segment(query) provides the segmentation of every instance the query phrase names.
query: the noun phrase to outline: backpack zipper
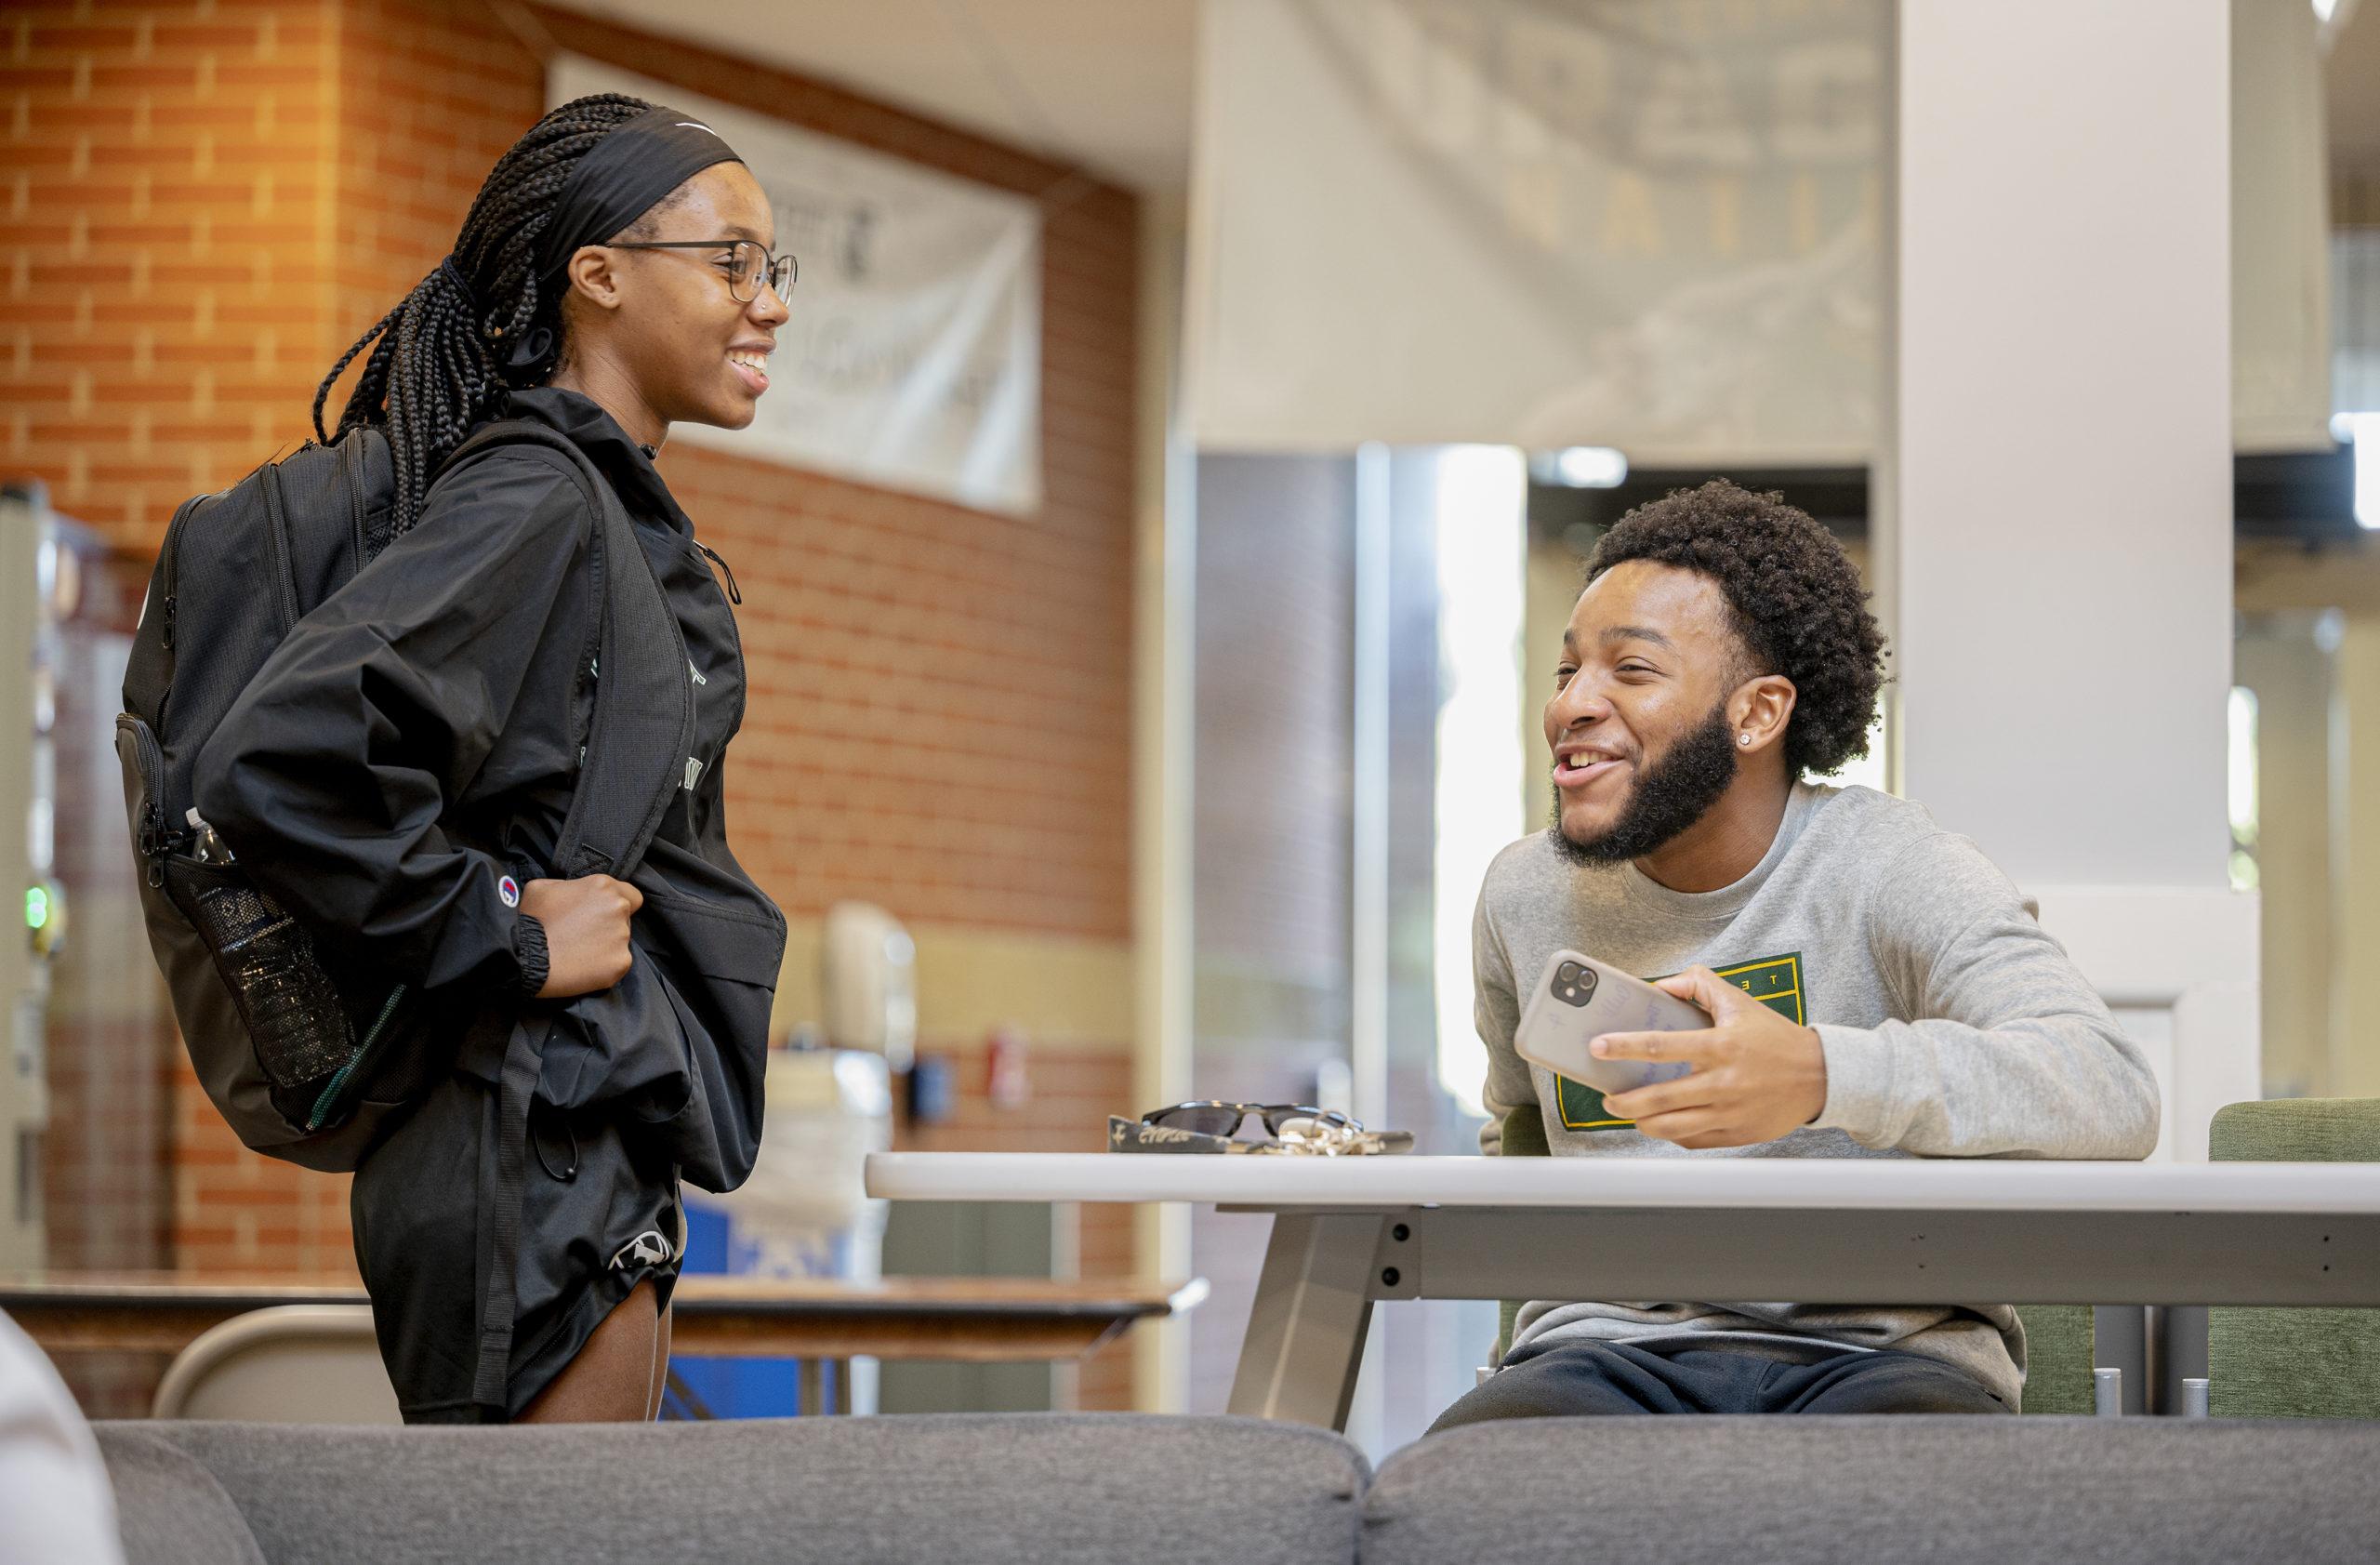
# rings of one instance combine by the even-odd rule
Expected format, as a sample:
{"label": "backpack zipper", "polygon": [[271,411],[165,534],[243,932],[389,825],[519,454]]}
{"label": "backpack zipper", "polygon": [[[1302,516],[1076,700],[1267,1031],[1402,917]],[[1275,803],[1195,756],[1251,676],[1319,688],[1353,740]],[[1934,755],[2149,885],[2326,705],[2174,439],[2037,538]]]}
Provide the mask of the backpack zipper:
{"label": "backpack zipper", "polygon": [[[210,495],[194,497],[182,502],[170,519],[160,546],[160,573],[157,583],[163,590],[160,645],[170,654],[176,645],[175,619],[178,584],[178,550],[187,524],[207,500],[218,497]],[[171,673],[168,669],[156,719],[162,723],[165,706],[170,697]]]}
{"label": "backpack zipper", "polygon": [[153,889],[165,885],[165,855],[181,842],[180,835],[167,830],[163,804],[157,794],[164,785],[165,768],[161,747],[147,723],[129,714],[118,718],[119,728],[129,724],[137,752],[137,766],[146,796],[136,837],[136,852],[144,859],[147,883]]}
{"label": "backpack zipper", "polygon": [[718,564],[726,577],[726,591],[731,603],[740,606],[743,601],[732,569],[721,555],[699,540],[690,538],[694,548]]}

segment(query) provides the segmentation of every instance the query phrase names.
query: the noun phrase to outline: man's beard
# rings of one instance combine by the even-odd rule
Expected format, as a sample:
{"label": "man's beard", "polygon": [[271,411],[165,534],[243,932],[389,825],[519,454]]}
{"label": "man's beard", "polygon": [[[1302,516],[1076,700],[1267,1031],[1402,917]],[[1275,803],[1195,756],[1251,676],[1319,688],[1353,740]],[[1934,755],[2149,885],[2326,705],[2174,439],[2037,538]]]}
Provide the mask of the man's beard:
{"label": "man's beard", "polygon": [[1639,858],[1660,849],[1698,822],[1722,796],[1737,776],[1739,762],[1723,702],[1715,706],[1705,722],[1675,742],[1667,754],[1641,773],[1616,822],[1606,830],[1584,842],[1571,839],[1561,827],[1562,802],[1558,787],[1549,837],[1567,860],[1579,867],[1600,868]]}

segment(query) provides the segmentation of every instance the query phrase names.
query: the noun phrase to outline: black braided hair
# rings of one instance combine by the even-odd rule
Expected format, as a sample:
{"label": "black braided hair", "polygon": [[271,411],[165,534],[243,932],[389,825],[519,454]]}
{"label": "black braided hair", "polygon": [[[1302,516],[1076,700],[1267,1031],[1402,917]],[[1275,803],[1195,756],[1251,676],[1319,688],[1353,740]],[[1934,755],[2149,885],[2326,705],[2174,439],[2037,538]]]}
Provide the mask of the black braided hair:
{"label": "black braided hair", "polygon": [[524,372],[507,364],[512,346],[538,328],[560,336],[559,297],[546,298],[536,268],[540,239],[556,210],[559,194],[580,158],[606,134],[651,107],[633,96],[602,94],[579,98],[547,113],[496,163],[470,207],[450,255],[341,357],[322,382],[312,407],[315,431],[327,444],[322,417],[331,388],[357,355],[371,350],[337,424],[341,436],[359,426],[384,425],[391,447],[397,484],[393,525],[401,533],[416,521],[432,474],[476,424],[495,412],[508,386],[534,383],[550,373],[551,359]]}

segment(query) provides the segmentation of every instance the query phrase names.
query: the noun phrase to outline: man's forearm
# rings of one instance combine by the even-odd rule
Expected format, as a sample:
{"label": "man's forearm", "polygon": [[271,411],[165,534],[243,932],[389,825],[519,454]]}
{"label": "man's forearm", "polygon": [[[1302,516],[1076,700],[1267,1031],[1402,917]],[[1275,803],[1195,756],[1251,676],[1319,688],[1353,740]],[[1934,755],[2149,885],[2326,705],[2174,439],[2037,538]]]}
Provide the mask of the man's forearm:
{"label": "man's forearm", "polygon": [[1863,1145],[1941,1157],[2005,1155],[2082,1159],[2140,1159],[2149,1154],[2158,1139],[2162,1109],[2156,1081],[2135,1048],[2108,1023],[2080,1015],[2030,1017],[1988,1030],[1950,1021],[1890,1022],[1872,1029],[1820,1025],[1828,1072],[1827,1104],[1814,1125],[1843,1130]]}

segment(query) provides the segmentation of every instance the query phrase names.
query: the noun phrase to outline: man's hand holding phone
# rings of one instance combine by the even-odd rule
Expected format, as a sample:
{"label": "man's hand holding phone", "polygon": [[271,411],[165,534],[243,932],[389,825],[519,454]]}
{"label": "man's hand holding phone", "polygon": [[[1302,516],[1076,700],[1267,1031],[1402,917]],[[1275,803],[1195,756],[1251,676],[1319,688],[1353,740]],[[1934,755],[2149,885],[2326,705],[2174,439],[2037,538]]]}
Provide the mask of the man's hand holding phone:
{"label": "man's hand holding phone", "polygon": [[1593,1040],[1590,1052],[1598,1058],[1688,1063],[1692,1073],[1605,1098],[1608,1113],[1634,1121],[1639,1133],[1691,1148],[1727,1147],[1778,1139],[1815,1120],[1826,1107],[1827,1081],[1822,1042],[1815,1029],[1793,1023],[1702,966],[1657,981],[1657,987],[1708,1012],[1713,1023],[1707,1030],[1610,1033]]}

